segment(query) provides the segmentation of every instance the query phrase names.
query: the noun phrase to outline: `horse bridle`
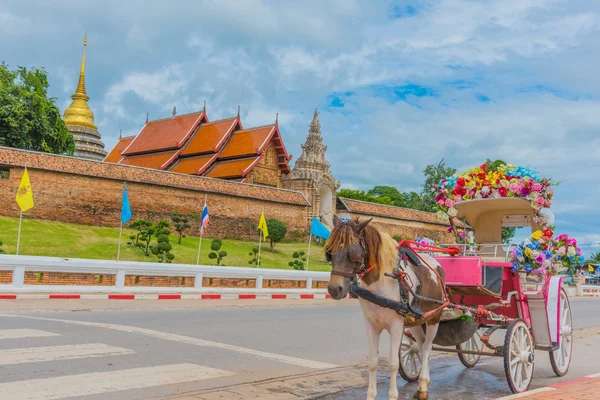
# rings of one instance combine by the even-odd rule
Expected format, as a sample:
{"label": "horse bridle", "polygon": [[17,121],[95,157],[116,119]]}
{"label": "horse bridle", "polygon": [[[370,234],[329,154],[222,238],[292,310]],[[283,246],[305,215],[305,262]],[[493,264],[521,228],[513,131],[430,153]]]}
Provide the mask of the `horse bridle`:
{"label": "horse bridle", "polygon": [[[365,263],[365,260],[368,254],[368,252],[363,238],[361,236],[360,240],[360,244],[363,250],[363,256],[359,266],[355,268],[352,272],[338,271],[332,269],[331,274],[346,277],[352,279],[352,283],[356,282],[376,266],[374,265],[367,267]],[[327,251],[326,258],[331,262],[331,253]]]}

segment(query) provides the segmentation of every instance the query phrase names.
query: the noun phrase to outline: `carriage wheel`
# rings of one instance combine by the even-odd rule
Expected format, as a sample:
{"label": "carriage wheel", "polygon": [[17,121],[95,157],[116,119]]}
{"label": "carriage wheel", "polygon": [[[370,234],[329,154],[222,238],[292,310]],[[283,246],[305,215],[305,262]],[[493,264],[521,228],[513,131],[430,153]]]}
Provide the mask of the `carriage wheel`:
{"label": "carriage wheel", "polygon": [[[457,350],[482,352],[481,331],[478,329],[471,338],[464,342],[456,346]],[[474,367],[481,358],[481,354],[476,355],[474,354],[468,354],[458,353],[458,357],[461,362],[465,367],[470,368]]]}
{"label": "carriage wheel", "polygon": [[399,373],[403,379],[409,382],[413,382],[418,380],[421,371],[422,359],[420,350],[415,340],[408,336],[405,331],[402,337],[401,346],[399,352]]}
{"label": "carriage wheel", "polygon": [[570,366],[573,341],[573,334],[571,313],[570,304],[567,294],[563,287],[560,296],[560,319],[559,321],[560,347],[556,350],[549,353],[551,365],[554,372],[557,376],[564,376],[568,371]]}
{"label": "carriage wheel", "polygon": [[534,367],[534,345],[532,336],[528,326],[522,319],[517,319],[512,321],[508,327],[503,348],[505,374],[510,388],[513,393],[519,393],[527,391],[532,380]]}

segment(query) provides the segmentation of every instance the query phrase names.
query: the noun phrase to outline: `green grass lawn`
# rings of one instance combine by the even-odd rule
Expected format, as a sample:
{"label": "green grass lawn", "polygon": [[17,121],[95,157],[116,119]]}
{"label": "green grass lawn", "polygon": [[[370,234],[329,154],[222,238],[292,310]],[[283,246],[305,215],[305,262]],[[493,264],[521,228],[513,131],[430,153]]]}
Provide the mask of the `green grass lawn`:
{"label": "green grass lawn", "polygon": [[[22,255],[50,256],[59,257],[116,260],[119,228],[100,227],[24,218],[22,223],[20,253]],[[292,269],[287,265],[295,251],[307,251],[307,243],[294,243],[286,242],[276,244],[273,252],[268,251],[269,242],[262,244],[261,263],[263,268],[284,269]],[[222,263],[228,266],[249,267],[251,249],[258,246],[258,242],[223,239],[221,249],[227,252],[228,256],[223,259]],[[171,233],[172,252],[175,256],[174,263],[196,264],[199,237],[187,237],[182,239],[182,244],[177,244],[177,237]],[[18,229],[18,218],[0,217],[0,239],[4,244],[2,248],[6,254],[15,254]],[[134,231],[123,229],[120,260],[125,261],[136,261],[157,262],[157,257],[152,254],[148,257],[139,249],[125,245]],[[326,263],[322,248],[313,242],[309,266],[309,270],[330,271],[331,267]],[[200,263],[204,265],[216,265],[215,261],[208,258],[212,238],[204,237],[202,244],[202,251]]]}

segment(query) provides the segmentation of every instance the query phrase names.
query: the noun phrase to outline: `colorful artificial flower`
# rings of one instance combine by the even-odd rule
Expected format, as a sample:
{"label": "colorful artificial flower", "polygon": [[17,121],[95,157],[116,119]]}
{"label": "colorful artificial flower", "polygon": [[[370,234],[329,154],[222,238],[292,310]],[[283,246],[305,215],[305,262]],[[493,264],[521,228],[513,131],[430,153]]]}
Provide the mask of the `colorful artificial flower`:
{"label": "colorful artificial flower", "polygon": [[561,234],[553,241],[553,247],[558,250],[553,254],[553,262],[562,269],[566,270],[569,274],[574,275],[576,271],[574,267],[581,265],[585,259],[582,256],[581,250],[577,245],[577,241],[565,234]]}
{"label": "colorful artificial flower", "polygon": [[537,172],[527,167],[521,167],[507,164],[499,160],[490,163],[486,163],[457,175],[441,180],[437,185],[437,194],[435,199],[440,210],[447,213],[456,203],[476,199],[511,197],[520,197],[529,200],[534,211],[534,221],[544,228],[548,228],[547,219],[541,214],[541,209],[550,207],[554,192],[551,189],[551,181],[546,178],[541,178]]}

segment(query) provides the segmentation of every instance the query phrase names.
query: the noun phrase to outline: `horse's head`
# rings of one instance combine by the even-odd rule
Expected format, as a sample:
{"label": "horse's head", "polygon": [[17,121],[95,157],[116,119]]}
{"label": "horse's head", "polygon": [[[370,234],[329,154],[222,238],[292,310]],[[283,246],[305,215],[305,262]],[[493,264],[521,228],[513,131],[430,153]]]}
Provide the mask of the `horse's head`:
{"label": "horse's head", "polygon": [[380,238],[379,233],[373,228],[368,225],[372,219],[361,222],[341,222],[337,216],[334,216],[334,227],[325,247],[326,259],[332,263],[332,270],[328,287],[328,291],[332,298],[338,300],[346,297],[351,283],[355,281],[358,275],[363,274],[371,266],[375,266]]}

